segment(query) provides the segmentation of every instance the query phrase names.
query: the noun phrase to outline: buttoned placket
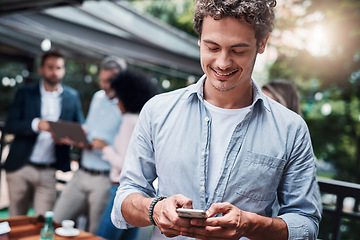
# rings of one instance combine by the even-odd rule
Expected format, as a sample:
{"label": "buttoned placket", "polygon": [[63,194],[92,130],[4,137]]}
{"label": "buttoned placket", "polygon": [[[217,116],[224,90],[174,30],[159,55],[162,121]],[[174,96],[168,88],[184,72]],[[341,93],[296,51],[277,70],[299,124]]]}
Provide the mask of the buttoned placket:
{"label": "buttoned placket", "polygon": [[232,135],[226,150],[225,156],[224,156],[221,168],[220,177],[214,192],[213,193],[209,193],[209,197],[207,199],[206,192],[206,184],[208,173],[209,149],[210,145],[211,125],[211,118],[210,114],[202,101],[203,101],[203,93],[201,88],[197,95],[200,100],[200,116],[202,123],[201,129],[202,133],[201,132],[200,157],[201,155],[200,164],[201,169],[200,178],[200,186],[199,186],[201,206],[202,209],[208,209],[212,203],[218,202],[222,202],[225,191],[227,186],[227,182],[230,176],[232,169],[244,140],[251,118],[254,107],[257,101],[257,98],[253,103],[250,111],[245,117],[236,127]]}
{"label": "buttoned placket", "polygon": [[201,143],[201,147],[200,151],[201,151],[200,157],[201,155],[200,163],[201,167],[200,186],[200,190],[201,208],[205,209],[206,205],[207,205],[206,190],[206,180],[208,165],[209,152],[210,138],[210,134],[211,120],[210,115],[205,107],[202,102],[201,111],[203,114],[200,115],[202,119],[202,128]]}
{"label": "buttoned placket", "polygon": [[232,169],[237,158],[239,152],[244,140],[250,121],[252,113],[252,108],[249,113],[245,117],[236,127],[232,135],[226,150],[223,160],[220,172],[220,177],[214,192],[209,193],[206,199],[206,185],[208,168],[209,154],[209,148],[211,129],[211,120],[210,116],[208,112],[204,118],[204,124],[203,128],[205,134],[206,131],[206,144],[202,150],[202,162],[203,176],[201,177],[201,199],[205,199],[205,205],[204,209],[208,209],[212,203],[219,202],[223,202],[223,198]]}

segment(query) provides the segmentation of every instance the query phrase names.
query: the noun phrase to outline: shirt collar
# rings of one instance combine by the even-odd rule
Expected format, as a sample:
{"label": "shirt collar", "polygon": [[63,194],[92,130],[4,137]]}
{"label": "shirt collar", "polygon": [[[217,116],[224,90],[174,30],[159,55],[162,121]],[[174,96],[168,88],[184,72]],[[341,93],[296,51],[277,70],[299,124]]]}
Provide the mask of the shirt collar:
{"label": "shirt collar", "polygon": [[256,102],[262,103],[266,110],[270,111],[269,103],[266,96],[263,92],[258,84],[252,78],[253,94],[253,101],[252,105],[255,105]]}
{"label": "shirt collar", "polygon": [[[198,81],[198,82],[194,84],[189,86],[187,91],[184,95],[185,99],[189,98],[192,94],[197,94],[197,96],[202,103],[204,101],[203,92],[203,87],[206,77],[205,73]],[[266,97],[259,86],[254,79],[251,79],[252,83],[253,93],[253,101],[252,106],[254,106],[258,101],[263,103],[263,105],[269,112],[270,110],[268,101],[265,101]]]}
{"label": "shirt collar", "polygon": [[108,95],[106,94],[105,90],[101,89],[100,92],[101,90],[102,95],[106,97],[111,103],[116,105],[117,104],[119,100],[117,96],[116,98],[116,96],[110,99]]}
{"label": "shirt collar", "polygon": [[57,90],[50,92],[51,91],[46,91],[45,87],[44,86],[44,81],[43,79],[40,83],[40,91],[42,95],[46,94],[50,94],[57,97],[61,95],[63,91],[63,89],[62,85],[59,85],[58,89],[57,87]]}
{"label": "shirt collar", "polygon": [[117,97],[113,97],[115,98],[109,99],[112,103],[116,105],[118,103],[119,99]]}
{"label": "shirt collar", "polygon": [[196,94],[198,95],[199,100],[203,102],[204,99],[203,94],[203,85],[206,78],[206,77],[205,73],[197,82],[197,83],[191,85],[187,88],[187,92],[184,94],[184,98],[186,99],[190,97],[191,95]]}

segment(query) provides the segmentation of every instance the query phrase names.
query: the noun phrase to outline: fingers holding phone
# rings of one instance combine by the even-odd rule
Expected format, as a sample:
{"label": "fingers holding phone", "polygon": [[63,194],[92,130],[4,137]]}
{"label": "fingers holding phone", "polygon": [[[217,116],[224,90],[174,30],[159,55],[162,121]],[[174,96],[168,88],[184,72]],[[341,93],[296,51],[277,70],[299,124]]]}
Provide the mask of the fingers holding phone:
{"label": "fingers holding phone", "polygon": [[178,214],[179,217],[191,218],[195,218],[206,219],[207,217],[206,212],[203,210],[197,209],[193,209],[177,208],[176,210]]}
{"label": "fingers holding phone", "polygon": [[179,218],[176,212],[176,208],[184,206],[192,206],[192,201],[184,196],[179,194],[174,196],[169,197],[157,202],[153,207],[152,218],[156,225],[163,234],[168,237],[174,237],[180,235],[181,229],[183,227],[190,227],[191,225],[189,219]]}

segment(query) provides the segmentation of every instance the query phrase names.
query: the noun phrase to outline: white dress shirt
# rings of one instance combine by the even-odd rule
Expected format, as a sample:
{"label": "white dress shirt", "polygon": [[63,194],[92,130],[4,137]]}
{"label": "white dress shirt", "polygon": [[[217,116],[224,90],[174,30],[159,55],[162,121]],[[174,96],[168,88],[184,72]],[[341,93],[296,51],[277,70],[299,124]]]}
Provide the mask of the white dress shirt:
{"label": "white dress shirt", "polygon": [[[39,131],[38,126],[40,118],[35,118],[32,122],[32,128],[35,132],[39,133],[32,153],[30,157],[30,161],[34,163],[41,164],[51,164],[56,161],[55,154],[54,142],[52,138],[51,133],[44,131]],[[50,92],[45,90],[44,83],[42,80],[40,83],[41,105],[41,119],[52,121],[58,121],[61,113],[61,96],[63,89],[61,86],[55,91]]]}

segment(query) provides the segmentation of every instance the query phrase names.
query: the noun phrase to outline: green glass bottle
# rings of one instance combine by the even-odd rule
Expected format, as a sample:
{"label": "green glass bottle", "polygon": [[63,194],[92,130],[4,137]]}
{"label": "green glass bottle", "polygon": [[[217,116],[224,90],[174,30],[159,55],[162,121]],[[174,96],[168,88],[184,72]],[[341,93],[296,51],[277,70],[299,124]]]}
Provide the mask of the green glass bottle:
{"label": "green glass bottle", "polygon": [[45,214],[45,224],[43,228],[41,230],[40,236],[40,240],[53,240],[54,238],[54,234],[53,219],[53,212],[51,211],[47,211]]}

